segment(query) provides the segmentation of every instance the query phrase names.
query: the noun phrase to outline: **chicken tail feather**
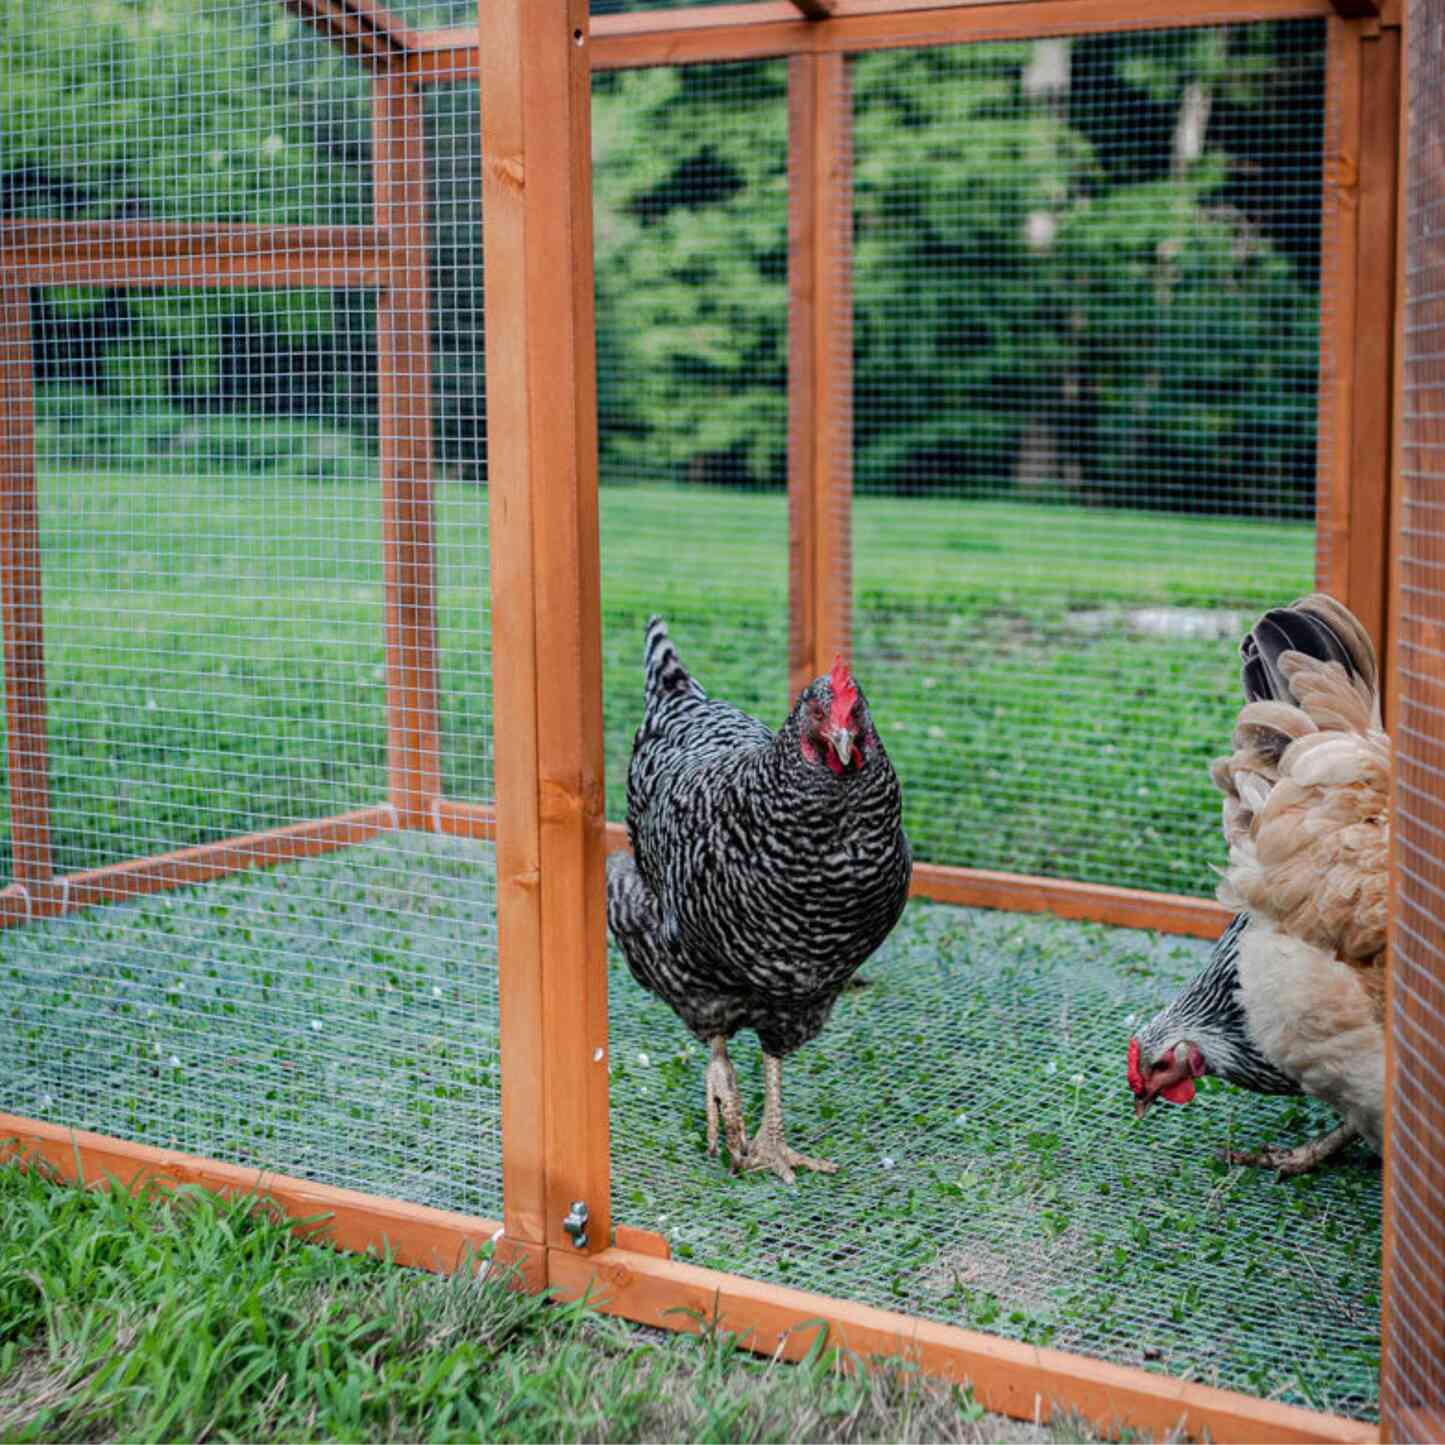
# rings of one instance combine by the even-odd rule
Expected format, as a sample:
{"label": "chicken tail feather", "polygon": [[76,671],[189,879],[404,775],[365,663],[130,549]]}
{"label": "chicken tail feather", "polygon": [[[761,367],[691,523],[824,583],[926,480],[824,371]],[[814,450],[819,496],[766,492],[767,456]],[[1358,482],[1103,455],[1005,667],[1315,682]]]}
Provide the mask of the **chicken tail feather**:
{"label": "chicken tail feather", "polygon": [[1241,642],[1242,682],[1248,702],[1271,701],[1305,707],[1295,677],[1334,672],[1334,663],[1365,704],[1374,723],[1378,727],[1378,672],[1374,648],[1368,633],[1351,612],[1328,595],[1316,593],[1265,614]]}
{"label": "chicken tail feather", "polygon": [[690,690],[701,696],[703,691],[684,666],[670,637],[665,620],[659,615],[652,615],[647,624],[644,649],[645,698],[648,710],[665,696],[683,694]]}
{"label": "chicken tail feather", "polygon": [[1231,860],[1219,893],[1223,902],[1273,921],[1281,930],[1339,958],[1374,958],[1382,948],[1388,848],[1389,741],[1380,728],[1377,661],[1368,633],[1347,608],[1318,593],[1264,616],[1241,645],[1247,702],[1239,715],[1233,737],[1233,754],[1216,762],[1210,775],[1224,796],[1223,823]]}

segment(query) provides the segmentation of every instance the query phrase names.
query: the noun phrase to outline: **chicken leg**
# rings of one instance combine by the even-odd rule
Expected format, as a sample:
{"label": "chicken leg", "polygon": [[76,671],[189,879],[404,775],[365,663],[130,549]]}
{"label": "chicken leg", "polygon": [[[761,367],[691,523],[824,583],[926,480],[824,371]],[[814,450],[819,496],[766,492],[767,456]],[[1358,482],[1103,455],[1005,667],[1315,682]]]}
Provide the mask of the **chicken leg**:
{"label": "chicken leg", "polygon": [[717,1035],[711,1041],[711,1052],[705,1075],[706,1091],[708,1152],[712,1157],[718,1154],[719,1121],[721,1117],[733,1169],[741,1168],[748,1153],[749,1146],[743,1122],[742,1107],[734,1069],[727,1050],[727,1041],[725,1035]]}
{"label": "chicken leg", "polygon": [[1274,1169],[1280,1177],[1290,1177],[1308,1172],[1344,1148],[1358,1133],[1350,1123],[1342,1123],[1336,1129],[1289,1150],[1278,1146],[1267,1146],[1258,1150],[1223,1150],[1220,1155],[1226,1162],[1236,1165]]}
{"label": "chicken leg", "polygon": [[786,1183],[794,1183],[794,1168],[803,1168],[826,1173],[837,1172],[836,1162],[804,1155],[795,1151],[784,1140],[781,1095],[781,1059],[763,1052],[765,1093],[763,1117],[758,1131],[749,1147],[742,1167],[746,1171],[769,1169]]}

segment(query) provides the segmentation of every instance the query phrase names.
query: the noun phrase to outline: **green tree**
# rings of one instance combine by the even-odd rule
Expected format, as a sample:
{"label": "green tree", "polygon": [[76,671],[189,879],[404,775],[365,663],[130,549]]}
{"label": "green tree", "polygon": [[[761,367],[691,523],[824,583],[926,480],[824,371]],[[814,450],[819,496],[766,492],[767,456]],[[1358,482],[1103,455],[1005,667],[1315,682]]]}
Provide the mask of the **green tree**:
{"label": "green tree", "polygon": [[787,422],[787,67],[783,62],[648,70],[597,76],[594,83],[594,181],[603,465],[609,480],[666,479],[778,485],[785,478]]}

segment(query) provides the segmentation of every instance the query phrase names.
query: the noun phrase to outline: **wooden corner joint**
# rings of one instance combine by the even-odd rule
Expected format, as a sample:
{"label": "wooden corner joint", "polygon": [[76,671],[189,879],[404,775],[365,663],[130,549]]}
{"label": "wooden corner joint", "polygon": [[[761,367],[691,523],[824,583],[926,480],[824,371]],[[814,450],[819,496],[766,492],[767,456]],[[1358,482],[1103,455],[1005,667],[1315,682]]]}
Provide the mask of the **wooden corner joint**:
{"label": "wooden corner joint", "polygon": [[547,1249],[538,1243],[503,1234],[494,1239],[492,1259],[494,1267],[511,1271],[508,1283],[517,1291],[527,1293],[539,1293],[548,1286]]}
{"label": "wooden corner joint", "polygon": [[664,1236],[658,1233],[623,1224],[614,1225],[612,1243],[616,1248],[668,1261],[672,1258],[670,1244]]}

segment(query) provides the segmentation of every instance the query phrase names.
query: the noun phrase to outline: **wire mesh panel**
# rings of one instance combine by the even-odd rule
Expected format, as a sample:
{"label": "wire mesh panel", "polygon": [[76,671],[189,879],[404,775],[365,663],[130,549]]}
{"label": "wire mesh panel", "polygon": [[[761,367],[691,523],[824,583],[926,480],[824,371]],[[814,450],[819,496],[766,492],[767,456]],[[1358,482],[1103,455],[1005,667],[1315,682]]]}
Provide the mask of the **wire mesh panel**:
{"label": "wire mesh panel", "polygon": [[451,545],[436,554],[441,738],[441,787],[445,797],[485,803],[494,797],[490,749],[492,712],[488,580],[485,563],[487,518],[482,235],[480,180],[480,98],[475,83],[430,86],[423,97],[429,229],[432,441],[434,449],[433,488],[439,526]]}
{"label": "wire mesh panel", "polygon": [[[851,363],[854,667],[903,784],[907,826],[920,859],[1179,892],[1207,892],[1223,854],[1207,763],[1224,749],[1240,703],[1237,640],[1261,609],[1312,588],[1320,425],[1325,26],[1308,22],[875,53],[851,61],[852,133],[826,184],[851,170],[853,236],[830,255],[851,262]],[[1288,1184],[1220,1162],[1220,1144],[1297,1139],[1325,1125],[1325,1111],[1207,1084],[1193,1109],[1160,1110],[1136,1126],[1124,1077],[1129,1034],[1200,968],[1209,946],[1062,922],[914,905],[818,1037],[783,1064],[790,1144],[839,1162],[838,1175],[735,1176],[705,1152],[704,1048],[612,958],[613,1217],[664,1234],[688,1262],[1368,1418],[1378,1407],[1380,1170],[1363,1150],[1337,1170]],[[751,1036],[733,1047],[750,1128],[757,1128],[763,1079]],[[673,237],[653,232],[648,265],[687,280]],[[735,572],[696,585],[727,616]],[[599,258],[609,215],[599,202]]]}
{"label": "wire mesh panel", "polygon": [[[1282,1183],[1266,1172],[1230,1168],[1216,1158],[1219,1148],[1301,1140],[1334,1122],[1320,1107],[1246,1094],[1207,1078],[1190,1108],[1159,1108],[1136,1126],[1124,1074],[1127,1037],[1201,967],[1209,945],[1137,932],[915,902],[882,950],[861,970],[869,986],[843,995],[822,1035],[783,1063],[789,1143],[838,1162],[837,1175],[800,1174],[792,1189],[768,1174],[735,1175],[706,1153],[702,1077],[708,1055],[661,1002],[639,990],[617,955],[611,970],[614,1219],[662,1233],[684,1261],[1240,1390],[1370,1418],[1378,1402],[1380,1215],[1379,1163],[1361,1150],[1338,1169]],[[732,1047],[750,1133],[760,1118],[763,1078],[753,1037],[740,1034]]]}
{"label": "wire mesh panel", "polygon": [[1235,643],[1254,614],[1312,587],[1318,399],[1324,26],[1306,22],[986,44],[862,55],[854,61],[855,330],[854,587],[857,666],[906,786],[909,827],[920,859],[1179,892],[1208,892],[1220,848],[1205,765],[1225,741],[1238,694]]}
{"label": "wire mesh panel", "polygon": [[1442,504],[1445,500],[1440,417],[1445,410],[1440,365],[1445,339],[1441,310],[1442,260],[1438,238],[1445,220],[1445,115],[1439,86],[1445,67],[1445,6],[1420,0],[1408,8],[1408,106],[1403,425],[1400,474],[1397,699],[1395,716],[1397,889],[1391,939],[1393,1074],[1389,1136],[1389,1204],[1392,1246],[1385,1262],[1389,1327],[1382,1384],[1388,1439],[1433,1439],[1445,1432],[1445,1121],[1438,1101],[1445,1072],[1445,913],[1441,900],[1441,677],[1445,674]]}
{"label": "wire mesh panel", "polygon": [[[7,983],[0,1109],[248,1165],[493,1216],[501,1207],[494,867],[486,844],[436,832],[442,779],[479,801],[490,797],[485,496],[480,448],[434,445],[433,357],[446,351],[454,315],[431,296],[423,115],[417,94],[340,56],[277,5],[212,1],[128,9],[77,2],[15,40],[0,246],[18,246],[37,282],[6,292],[5,394],[7,535],[30,525],[38,570],[4,553],[10,847],[0,956]],[[21,402],[33,395],[33,437]]]}
{"label": "wire mesh panel", "polygon": [[788,708],[787,317],[788,230],[786,61],[617,72],[593,77],[593,110],[601,546],[608,814],[624,816],[627,762],[641,713],[643,629],[650,613],[666,615],[684,662],[709,691],[778,726]]}

